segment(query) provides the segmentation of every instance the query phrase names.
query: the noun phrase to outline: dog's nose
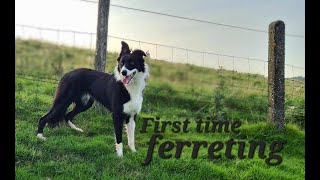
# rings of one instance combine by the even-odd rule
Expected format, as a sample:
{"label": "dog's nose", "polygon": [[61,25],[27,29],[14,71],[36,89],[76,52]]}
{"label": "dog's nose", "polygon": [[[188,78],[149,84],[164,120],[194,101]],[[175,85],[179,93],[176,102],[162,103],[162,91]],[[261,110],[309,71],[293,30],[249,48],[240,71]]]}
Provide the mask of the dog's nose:
{"label": "dog's nose", "polygon": [[127,71],[125,70],[124,70],[120,73],[124,76],[126,76],[127,75]]}

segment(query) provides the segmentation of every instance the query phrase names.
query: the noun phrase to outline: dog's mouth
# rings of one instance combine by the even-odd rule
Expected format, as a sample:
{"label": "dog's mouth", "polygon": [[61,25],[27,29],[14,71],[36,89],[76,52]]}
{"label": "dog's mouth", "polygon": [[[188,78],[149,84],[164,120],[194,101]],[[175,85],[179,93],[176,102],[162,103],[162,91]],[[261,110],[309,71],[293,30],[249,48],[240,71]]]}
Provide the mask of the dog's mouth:
{"label": "dog's mouth", "polygon": [[126,85],[130,83],[134,77],[136,73],[136,71],[131,74],[132,75],[124,76],[124,77],[122,81],[122,83]]}

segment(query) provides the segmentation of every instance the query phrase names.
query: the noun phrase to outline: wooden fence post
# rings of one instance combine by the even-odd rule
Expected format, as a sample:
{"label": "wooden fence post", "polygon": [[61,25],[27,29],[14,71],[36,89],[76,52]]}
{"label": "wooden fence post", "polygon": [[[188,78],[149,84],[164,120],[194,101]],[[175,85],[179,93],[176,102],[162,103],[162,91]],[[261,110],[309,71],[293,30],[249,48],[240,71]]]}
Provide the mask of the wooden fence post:
{"label": "wooden fence post", "polygon": [[[95,57],[94,65],[96,70],[103,72],[105,72],[106,60],[107,47],[108,27],[108,18],[109,14],[110,0],[99,0],[97,28],[96,44]],[[94,105],[95,109],[102,113],[104,110],[103,106],[95,101]]]}
{"label": "wooden fence post", "polygon": [[274,21],[269,26],[269,38],[268,61],[268,101],[269,105],[268,112],[268,121],[274,124],[276,129],[283,129],[285,126],[285,26],[284,22],[280,21]]}
{"label": "wooden fence post", "polygon": [[107,45],[108,29],[108,18],[109,14],[110,0],[99,0],[98,14],[97,29],[96,45],[95,64],[95,69],[99,71],[105,72],[106,58]]}

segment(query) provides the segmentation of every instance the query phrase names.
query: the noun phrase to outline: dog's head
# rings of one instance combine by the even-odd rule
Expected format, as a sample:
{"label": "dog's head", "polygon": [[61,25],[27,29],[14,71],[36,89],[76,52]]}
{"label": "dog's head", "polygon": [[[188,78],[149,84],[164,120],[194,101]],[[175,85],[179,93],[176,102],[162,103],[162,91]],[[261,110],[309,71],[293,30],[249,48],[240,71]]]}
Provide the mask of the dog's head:
{"label": "dog's head", "polygon": [[145,52],[141,50],[138,49],[131,52],[127,43],[123,41],[121,42],[122,46],[121,51],[119,56],[117,59],[117,66],[115,70],[116,79],[121,81],[124,85],[127,85],[139,78],[146,78],[146,75],[148,75],[148,68],[144,61],[143,56],[146,56]]}

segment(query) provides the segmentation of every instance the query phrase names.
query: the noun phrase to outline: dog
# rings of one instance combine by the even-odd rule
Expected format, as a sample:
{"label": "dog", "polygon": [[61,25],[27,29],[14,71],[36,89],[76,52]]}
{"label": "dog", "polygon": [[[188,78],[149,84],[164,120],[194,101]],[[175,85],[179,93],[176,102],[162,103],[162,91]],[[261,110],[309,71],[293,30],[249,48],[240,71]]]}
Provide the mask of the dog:
{"label": "dog", "polygon": [[[101,104],[112,113],[113,123],[115,132],[116,146],[116,152],[119,157],[123,157],[122,131],[124,125],[127,127],[128,145],[132,152],[136,152],[135,145],[134,134],[136,123],[136,116],[141,110],[143,99],[143,92],[146,86],[146,81],[149,76],[149,67],[145,62],[143,57],[146,57],[145,51],[138,49],[131,52],[127,43],[122,40],[121,45],[122,45],[120,54],[117,60],[117,65],[114,70],[113,75],[95,70],[84,68],[79,68],[65,74],[60,80],[55,95],[52,106],[48,113],[41,117],[38,122],[37,137],[44,140],[46,139],[43,135],[43,130],[47,122],[49,126],[54,127],[65,120],[70,127],[78,131],[83,132],[81,128],[76,127],[72,119],[78,114],[85,111],[91,107],[95,101]],[[74,107],[70,112],[66,113],[68,108],[72,103],[76,103]]]}

